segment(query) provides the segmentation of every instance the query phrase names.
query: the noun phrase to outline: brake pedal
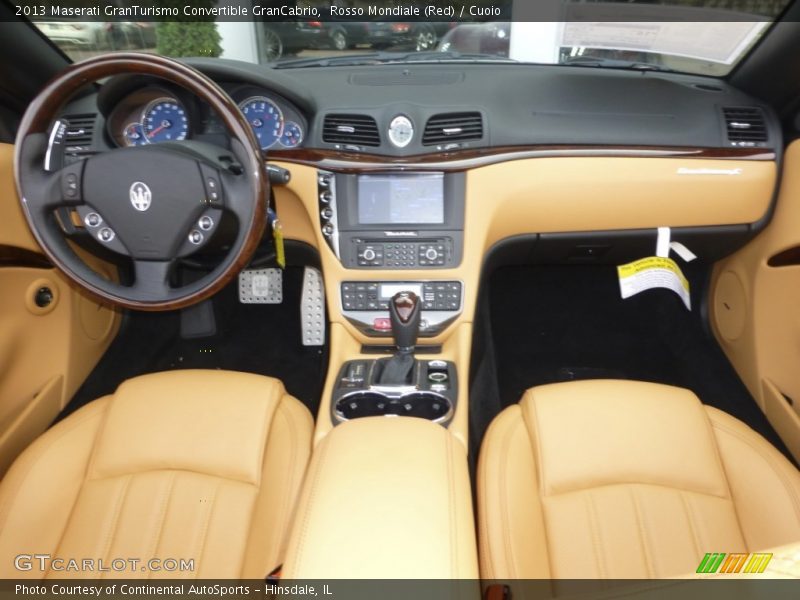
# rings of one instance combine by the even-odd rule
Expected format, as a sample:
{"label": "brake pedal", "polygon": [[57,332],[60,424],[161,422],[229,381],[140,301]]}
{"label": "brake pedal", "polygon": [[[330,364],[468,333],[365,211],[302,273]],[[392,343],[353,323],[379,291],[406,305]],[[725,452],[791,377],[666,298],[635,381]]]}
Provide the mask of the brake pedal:
{"label": "brake pedal", "polygon": [[254,269],[244,270],[239,273],[238,280],[239,302],[245,304],[281,304],[283,299],[283,270],[278,268],[270,269]]}
{"label": "brake pedal", "polygon": [[304,346],[323,346],[325,342],[325,295],[322,275],[316,268],[306,267],[304,273],[301,300],[301,316],[302,342]]}

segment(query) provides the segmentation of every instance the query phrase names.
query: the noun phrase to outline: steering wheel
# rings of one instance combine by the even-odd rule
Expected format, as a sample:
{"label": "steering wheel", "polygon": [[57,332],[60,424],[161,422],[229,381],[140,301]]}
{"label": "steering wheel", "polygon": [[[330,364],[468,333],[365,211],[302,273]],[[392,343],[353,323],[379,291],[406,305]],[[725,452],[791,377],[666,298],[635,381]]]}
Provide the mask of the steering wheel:
{"label": "steering wheel", "polygon": [[[209,78],[185,64],[164,57],[135,53],[103,55],[73,65],[47,84],[25,112],[16,139],[14,170],[18,194],[29,226],[46,255],[77,286],[104,301],[120,307],[142,310],[169,310],[191,305],[216,293],[246,265],[263,236],[270,188],[260,149],[250,125],[232,99]],[[105,77],[131,73],[151,75],[183,87],[207,103],[220,118],[230,137],[230,148],[193,141],[172,142],[113,149],[70,164],[51,166],[51,153],[65,129],[56,119],[61,108],[78,90]],[[131,258],[133,266],[133,283],[125,286],[98,275],[79,258],[68,241],[70,228],[59,225],[59,215],[70,214],[99,244]],[[209,242],[222,216],[232,215],[238,223],[235,236],[225,257],[210,273],[191,283],[172,287],[171,275],[176,261],[199,251]]]}

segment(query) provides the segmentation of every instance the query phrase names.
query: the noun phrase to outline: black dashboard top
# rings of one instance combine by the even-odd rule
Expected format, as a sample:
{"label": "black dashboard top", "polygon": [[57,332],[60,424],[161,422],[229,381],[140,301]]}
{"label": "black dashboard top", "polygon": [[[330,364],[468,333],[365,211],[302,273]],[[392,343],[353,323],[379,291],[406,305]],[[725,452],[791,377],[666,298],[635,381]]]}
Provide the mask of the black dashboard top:
{"label": "black dashboard top", "polygon": [[[781,129],[771,108],[718,79],[672,73],[548,65],[453,63],[353,66],[281,69],[222,59],[186,59],[191,64],[227,88],[244,87],[273,95],[307,129],[302,148],[401,158],[452,151],[517,146],[671,147],[692,148],[781,148]],[[116,77],[103,85],[97,97],[88,96],[66,108],[65,114],[98,110],[107,118],[126,93],[154,82],[138,77]],[[94,139],[98,145],[108,144],[108,139]]]}

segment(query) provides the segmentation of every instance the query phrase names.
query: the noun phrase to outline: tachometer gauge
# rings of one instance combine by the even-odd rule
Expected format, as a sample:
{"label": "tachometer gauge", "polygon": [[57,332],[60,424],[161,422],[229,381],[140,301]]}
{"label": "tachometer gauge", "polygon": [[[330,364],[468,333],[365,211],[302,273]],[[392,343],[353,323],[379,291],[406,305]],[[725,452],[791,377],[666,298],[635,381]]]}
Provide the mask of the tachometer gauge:
{"label": "tachometer gauge", "polygon": [[128,146],[138,146],[148,144],[147,138],[145,137],[141,123],[131,123],[125,127],[123,134],[124,143]]}
{"label": "tachometer gauge", "polygon": [[148,143],[182,140],[186,139],[189,131],[189,124],[185,110],[176,100],[168,98],[163,98],[152,101],[144,110],[142,121],[144,135]]}
{"label": "tachometer gauge", "polygon": [[287,121],[284,126],[283,133],[280,138],[280,142],[284,147],[291,148],[297,147],[303,141],[303,131],[299,124],[293,121]]}
{"label": "tachometer gauge", "polygon": [[277,105],[266,97],[259,96],[250,98],[240,104],[240,108],[253,129],[262,150],[272,147],[282,136],[284,128],[284,121],[282,113]]}

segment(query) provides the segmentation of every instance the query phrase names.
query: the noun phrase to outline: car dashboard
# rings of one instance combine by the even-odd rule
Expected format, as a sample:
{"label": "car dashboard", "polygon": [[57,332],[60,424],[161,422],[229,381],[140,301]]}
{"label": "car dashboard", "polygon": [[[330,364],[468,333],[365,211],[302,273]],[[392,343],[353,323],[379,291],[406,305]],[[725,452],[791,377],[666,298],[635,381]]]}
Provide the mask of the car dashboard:
{"label": "car dashboard", "polygon": [[[433,355],[452,365],[453,373],[467,373],[481,281],[495,266],[507,264],[616,264],[654,254],[657,228],[671,227],[672,237],[711,263],[745,244],[768,222],[773,208],[782,143],[778,121],[770,108],[718,79],[671,73],[521,64],[429,64],[279,69],[222,60],[198,59],[186,61],[214,80],[233,98],[253,127],[268,166],[284,175],[272,185],[272,204],[289,251],[301,246],[316,254],[330,334],[331,359],[317,425],[318,440],[350,414],[337,401],[350,393],[340,383],[351,374],[339,370],[391,341],[385,301],[399,288],[415,290],[424,302],[419,337]],[[204,105],[182,91],[143,75],[114,77],[64,108],[63,118],[69,123],[67,161],[116,147],[187,139],[225,145],[229,142],[218,119]],[[432,417],[467,440],[466,384],[441,391],[451,400]]]}

